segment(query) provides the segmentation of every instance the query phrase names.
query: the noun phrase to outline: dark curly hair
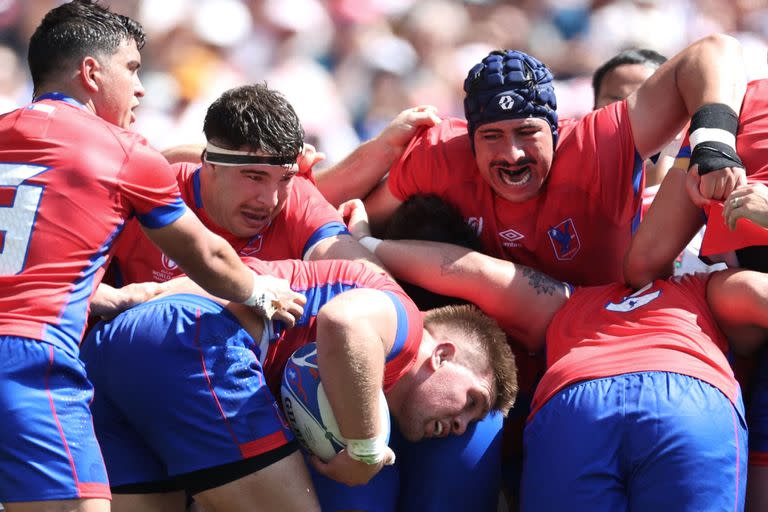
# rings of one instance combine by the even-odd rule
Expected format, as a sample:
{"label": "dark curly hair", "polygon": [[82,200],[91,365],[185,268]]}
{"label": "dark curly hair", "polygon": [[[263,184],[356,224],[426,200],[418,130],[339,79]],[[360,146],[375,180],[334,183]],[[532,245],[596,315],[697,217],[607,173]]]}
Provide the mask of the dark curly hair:
{"label": "dark curly hair", "polygon": [[295,159],[303,148],[304,131],[292,106],[281,93],[268,88],[266,84],[254,84],[239,87],[228,90],[210,105],[205,118],[203,130],[208,141],[213,141],[229,149],[236,149],[245,146],[270,156],[281,156]]}
{"label": "dark curly hair", "polygon": [[145,44],[146,36],[140,24],[127,16],[114,13],[99,5],[97,0],[73,0],[49,11],[31,37],[28,52],[28,62],[36,95],[40,91],[40,87],[53,76],[69,71],[76,66],[87,56],[99,57],[113,55],[124,42],[133,40],[140,50]]}

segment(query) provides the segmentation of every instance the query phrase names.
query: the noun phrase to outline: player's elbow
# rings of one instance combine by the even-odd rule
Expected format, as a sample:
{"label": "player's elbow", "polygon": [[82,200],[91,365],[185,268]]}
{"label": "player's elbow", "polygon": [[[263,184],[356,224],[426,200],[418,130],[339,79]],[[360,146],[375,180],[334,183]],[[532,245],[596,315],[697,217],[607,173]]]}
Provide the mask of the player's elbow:
{"label": "player's elbow", "polygon": [[667,277],[672,274],[673,266],[672,262],[663,261],[655,256],[654,251],[643,251],[632,245],[624,258],[623,265],[623,270],[624,278],[627,284],[634,288],[640,288],[656,279]]}
{"label": "player's elbow", "polygon": [[724,56],[741,57],[742,53],[742,47],[740,42],[734,37],[720,33],[713,33],[699,40],[698,45],[702,46],[711,52],[720,56]]}

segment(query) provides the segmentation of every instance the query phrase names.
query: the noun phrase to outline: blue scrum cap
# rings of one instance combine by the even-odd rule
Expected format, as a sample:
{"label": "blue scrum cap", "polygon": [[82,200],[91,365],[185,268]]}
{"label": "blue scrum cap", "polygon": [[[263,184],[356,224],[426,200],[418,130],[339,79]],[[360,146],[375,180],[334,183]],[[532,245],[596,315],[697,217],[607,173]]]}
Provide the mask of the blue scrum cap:
{"label": "blue scrum cap", "polygon": [[556,145],[558,135],[557,128],[556,97],[552,83],[553,76],[549,69],[538,60],[522,52],[514,50],[492,52],[470,70],[464,84],[465,97],[464,106],[470,138],[473,142],[474,131],[482,124],[504,120],[537,117],[544,119],[549,123],[553,136],[553,145]]}

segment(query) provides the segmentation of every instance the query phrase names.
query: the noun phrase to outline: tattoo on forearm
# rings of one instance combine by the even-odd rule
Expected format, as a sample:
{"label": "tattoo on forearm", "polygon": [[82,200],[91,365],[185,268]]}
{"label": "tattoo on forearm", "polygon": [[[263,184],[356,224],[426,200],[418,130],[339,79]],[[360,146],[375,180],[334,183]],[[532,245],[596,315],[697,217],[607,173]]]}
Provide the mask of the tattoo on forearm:
{"label": "tattoo on forearm", "polygon": [[545,274],[528,267],[522,267],[522,272],[524,276],[528,278],[529,285],[536,290],[537,294],[541,294],[554,295],[557,290],[562,290],[563,287],[562,283]]}

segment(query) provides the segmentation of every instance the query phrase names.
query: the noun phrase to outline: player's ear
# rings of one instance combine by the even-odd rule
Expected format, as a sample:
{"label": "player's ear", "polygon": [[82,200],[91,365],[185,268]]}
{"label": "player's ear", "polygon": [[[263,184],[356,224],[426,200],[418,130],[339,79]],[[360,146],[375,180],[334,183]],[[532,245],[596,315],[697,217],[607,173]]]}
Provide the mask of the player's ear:
{"label": "player's ear", "polygon": [[438,343],[431,354],[430,363],[433,370],[436,370],[446,362],[451,361],[455,358],[457,348],[452,342],[444,341],[445,342]]}
{"label": "player's ear", "polygon": [[97,92],[100,88],[100,83],[99,76],[102,70],[101,66],[97,59],[91,56],[85,56],[80,64],[80,80],[84,88],[90,92]]}

